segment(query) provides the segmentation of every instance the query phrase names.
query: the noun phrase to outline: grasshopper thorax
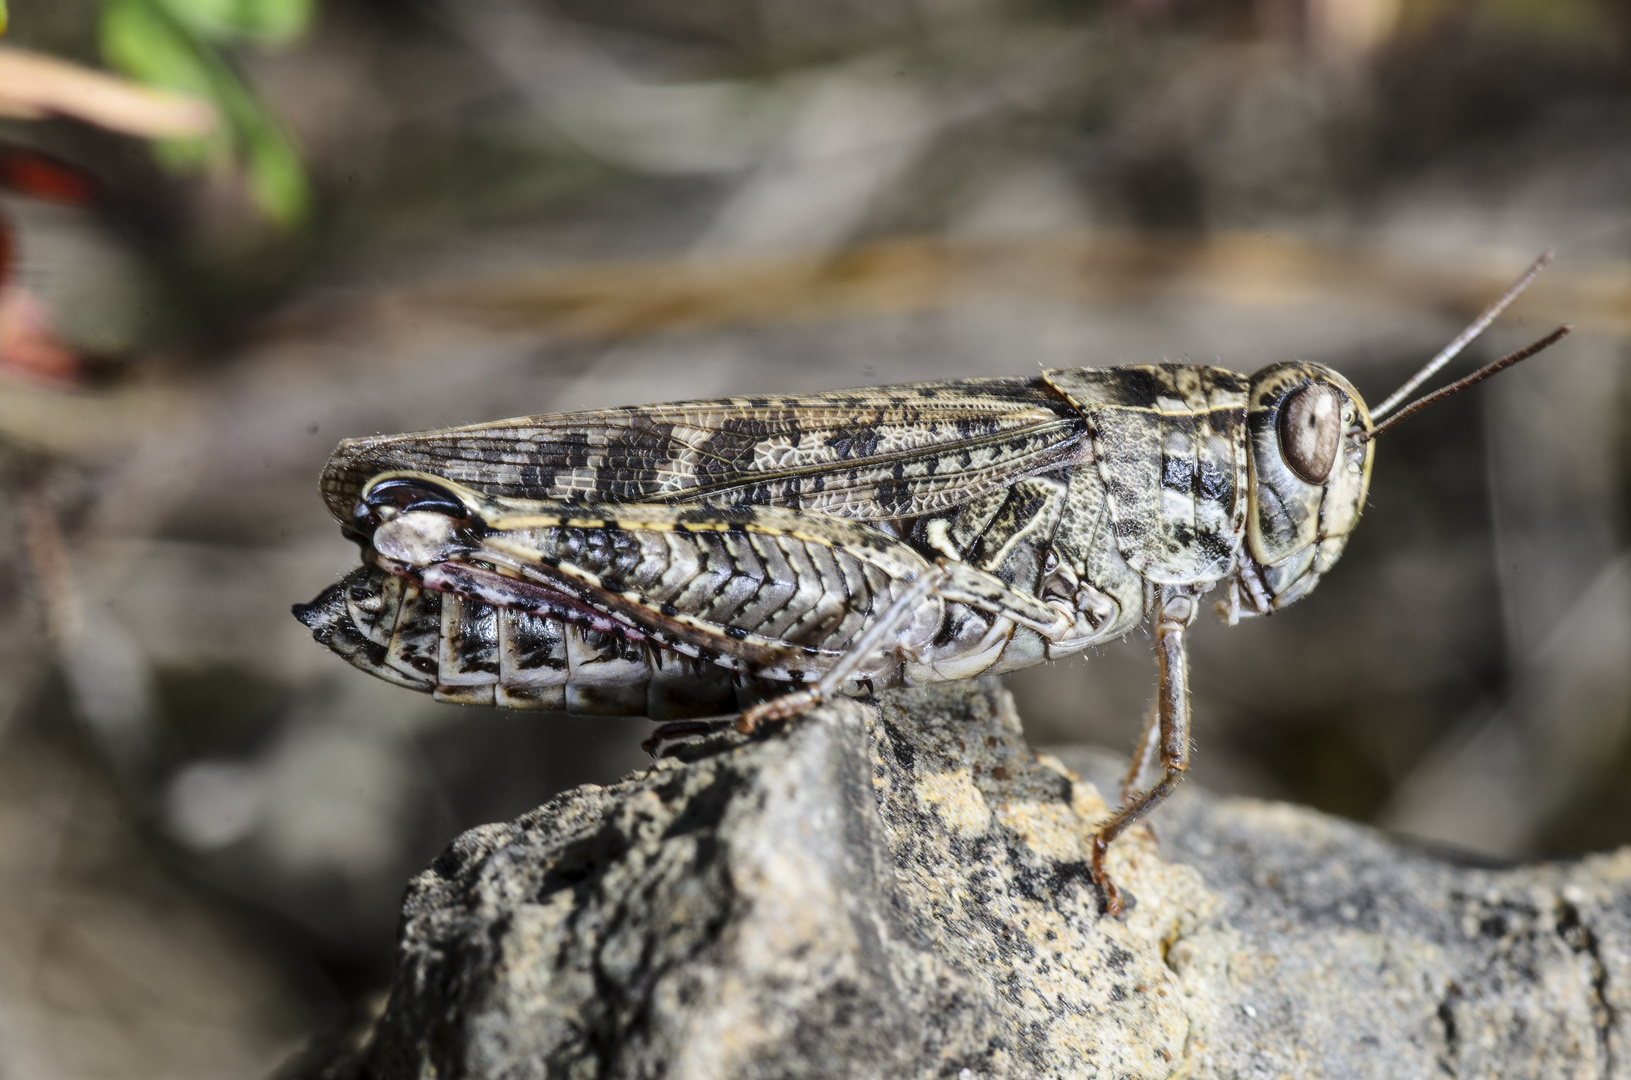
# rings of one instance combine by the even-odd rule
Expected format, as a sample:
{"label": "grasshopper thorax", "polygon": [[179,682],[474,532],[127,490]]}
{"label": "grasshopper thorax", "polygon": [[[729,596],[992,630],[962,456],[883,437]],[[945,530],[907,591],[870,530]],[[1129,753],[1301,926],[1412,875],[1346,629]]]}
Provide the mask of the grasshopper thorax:
{"label": "grasshopper thorax", "polygon": [[1370,476],[1373,443],[1360,437],[1371,428],[1371,418],[1363,399],[1347,380],[1327,366],[1296,361],[1273,364],[1252,376],[1246,418],[1249,451],[1249,498],[1246,545],[1241,570],[1245,608],[1256,614],[1286,606],[1306,594],[1338,559],[1362,511]]}

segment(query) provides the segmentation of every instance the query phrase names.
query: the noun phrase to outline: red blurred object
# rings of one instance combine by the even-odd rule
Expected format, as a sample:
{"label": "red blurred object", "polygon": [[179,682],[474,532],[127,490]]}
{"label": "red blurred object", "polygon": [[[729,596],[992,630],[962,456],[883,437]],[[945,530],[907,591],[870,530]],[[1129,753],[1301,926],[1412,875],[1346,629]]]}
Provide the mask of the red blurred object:
{"label": "red blurred object", "polygon": [[86,375],[85,366],[79,355],[55,334],[50,307],[44,301],[27,290],[16,286],[0,286],[0,372],[47,383],[77,383]]}
{"label": "red blurred object", "polygon": [[96,178],[84,170],[55,158],[27,148],[0,145],[0,189],[64,205],[88,206],[100,201],[102,185]]}
{"label": "red blurred object", "polygon": [[[80,356],[56,334],[51,306],[27,289],[11,283],[16,247],[10,224],[0,215],[0,372],[46,382],[73,383],[82,380],[86,370]],[[99,181],[85,170],[28,148],[0,145],[0,190],[63,205],[87,207],[99,201],[103,190]]]}

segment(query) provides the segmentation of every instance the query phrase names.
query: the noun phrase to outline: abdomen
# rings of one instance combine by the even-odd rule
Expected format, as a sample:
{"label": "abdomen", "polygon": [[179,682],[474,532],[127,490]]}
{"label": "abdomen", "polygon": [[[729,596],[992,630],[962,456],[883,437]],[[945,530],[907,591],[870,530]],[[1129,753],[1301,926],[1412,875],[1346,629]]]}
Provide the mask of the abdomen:
{"label": "abdomen", "polygon": [[544,615],[505,608],[425,588],[366,564],[295,612],[319,640],[356,667],[385,680],[449,702],[609,716],[643,715],[660,720],[728,714],[792,688],[791,683],[755,678],[660,646],[633,631],[602,631]]}

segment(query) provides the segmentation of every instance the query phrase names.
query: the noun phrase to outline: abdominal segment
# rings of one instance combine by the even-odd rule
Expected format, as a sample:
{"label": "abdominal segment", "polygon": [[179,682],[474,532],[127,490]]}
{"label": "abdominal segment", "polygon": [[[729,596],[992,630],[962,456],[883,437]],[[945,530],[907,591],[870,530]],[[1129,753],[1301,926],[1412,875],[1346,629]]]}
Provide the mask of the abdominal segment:
{"label": "abdominal segment", "polygon": [[658,645],[633,630],[599,630],[552,615],[509,609],[464,596],[430,589],[366,564],[294,611],[316,638],[358,668],[393,683],[429,693],[441,701],[606,716],[642,716],[664,720],[729,714],[793,688],[790,683],[751,677]]}

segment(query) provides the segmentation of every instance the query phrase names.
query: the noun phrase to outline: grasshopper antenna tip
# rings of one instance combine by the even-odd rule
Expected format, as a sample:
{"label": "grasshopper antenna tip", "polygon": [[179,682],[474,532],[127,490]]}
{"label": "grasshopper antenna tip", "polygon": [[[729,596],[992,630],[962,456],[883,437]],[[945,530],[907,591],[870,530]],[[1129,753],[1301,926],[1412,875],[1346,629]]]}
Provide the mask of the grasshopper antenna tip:
{"label": "grasshopper antenna tip", "polygon": [[1372,411],[1372,420],[1380,420],[1392,411],[1423,383],[1459,354],[1486,329],[1512,303],[1520,296],[1535,278],[1555,256],[1554,249],[1548,249],[1539,256],[1499,299],[1482,313],[1422,368]]}
{"label": "grasshopper antenna tip", "polygon": [[1503,370],[1535,355],[1555,344],[1572,331],[1572,325],[1565,323],[1549,334],[1526,347],[1490,363],[1467,376],[1420,398],[1401,409],[1386,421],[1367,432],[1362,432],[1357,436],[1359,442],[1363,443],[1374,439],[1406,418],[1437,402],[1453,395]]}

